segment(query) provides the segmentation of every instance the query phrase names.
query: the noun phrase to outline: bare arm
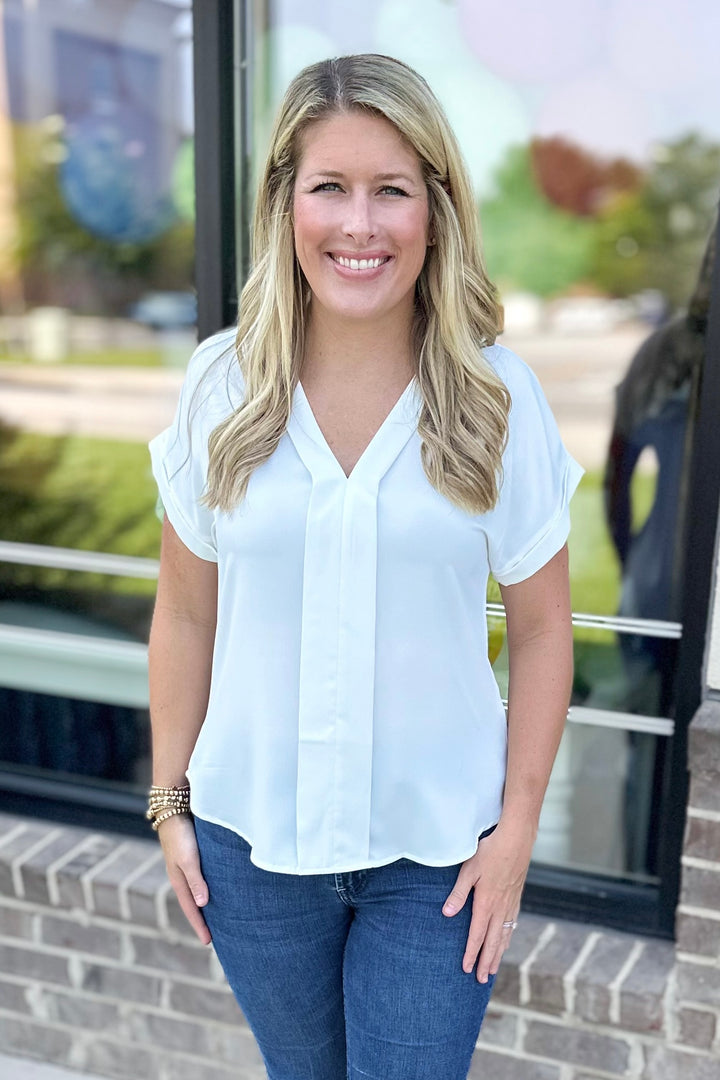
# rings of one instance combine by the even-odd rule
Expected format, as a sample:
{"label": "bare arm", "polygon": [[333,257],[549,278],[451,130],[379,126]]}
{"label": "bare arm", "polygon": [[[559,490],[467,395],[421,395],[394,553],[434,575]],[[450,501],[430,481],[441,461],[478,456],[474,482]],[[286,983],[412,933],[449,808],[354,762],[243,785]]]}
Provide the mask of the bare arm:
{"label": "bare arm", "polygon": [[[149,678],[152,739],[153,783],[162,786],[183,785],[187,783],[185,772],[205,716],[208,701],[217,609],[217,564],[199,558],[187,549],[165,517],[163,526],[159,581],[149,643]],[[165,856],[169,877],[185,915],[202,942],[208,943],[211,937],[198,907],[207,901],[207,886],[202,877],[192,821],[185,815],[175,815],[159,824],[158,833]]]}
{"label": "bare arm", "polygon": [[506,613],[510,676],[508,702],[508,757],[501,823],[504,828],[530,829],[534,840],[543,799],[564,726],[572,687],[573,651],[567,545],[565,545],[540,571],[517,585],[500,587]]}
{"label": "bare arm", "polygon": [[217,608],[217,564],[198,558],[185,547],[165,516],[163,527],[159,582],[149,642],[149,679],[153,756],[153,784],[166,786],[186,784],[185,772],[205,715],[208,700]]}
{"label": "bare arm", "polygon": [[497,971],[503,953],[510,941],[510,932],[502,923],[516,919],[536,835],[541,807],[564,726],[571,691],[573,664],[567,545],[530,578],[511,586],[500,587],[506,611],[510,674],[508,710],[508,758],[502,810],[497,830],[479,842],[476,854],[462,864],[455,886],[442,912],[452,915],[462,908],[473,888],[473,915],[462,967],[470,973],[478,956],[477,977],[482,983]]}

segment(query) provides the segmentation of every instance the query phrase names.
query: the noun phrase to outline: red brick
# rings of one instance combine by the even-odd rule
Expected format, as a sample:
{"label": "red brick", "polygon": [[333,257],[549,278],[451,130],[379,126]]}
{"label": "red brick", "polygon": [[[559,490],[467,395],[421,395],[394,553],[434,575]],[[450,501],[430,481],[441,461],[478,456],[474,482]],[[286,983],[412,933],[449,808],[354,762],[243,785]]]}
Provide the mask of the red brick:
{"label": "red brick", "polygon": [[691,1054],[669,1049],[661,1045],[651,1045],[646,1048],[646,1065],[641,1080],[720,1080],[720,1061],[715,1057],[703,1057],[698,1054]]}
{"label": "red brick", "polygon": [[683,851],[684,855],[700,858],[720,864],[720,822],[690,816],[687,820]]}
{"label": "red brick", "polygon": [[679,951],[712,958],[720,958],[720,919],[711,919],[682,912],[678,912],[676,923],[677,947]]}
{"label": "red brick", "polygon": [[512,1056],[479,1048],[473,1054],[468,1080],[560,1080],[560,1069],[555,1065]]}
{"label": "red brick", "polygon": [[688,1008],[681,1008],[677,1015],[680,1031],[679,1042],[704,1050],[710,1050],[714,1042],[717,1026],[717,1019],[714,1013]]}
{"label": "red brick", "polygon": [[[12,873],[12,863],[21,856],[32,846],[44,837],[49,836],[55,828],[52,823],[40,823],[32,821],[28,823],[20,834],[0,845],[0,893],[10,896],[16,896],[15,882]],[[5,830],[8,834],[15,828],[17,823],[13,821],[12,828]]]}
{"label": "red brick", "polygon": [[68,1064],[72,1043],[71,1033],[23,1018],[1,1016],[0,1021],[0,1044],[4,1053],[9,1054],[17,1053],[18,1055],[60,1064]]}
{"label": "red brick", "polygon": [[647,939],[643,950],[620,988],[621,1001],[620,1026],[635,1031],[660,1032],[664,1021],[664,1006],[663,999],[667,986],[667,982],[675,963],[675,946],[670,942]]}
{"label": "red brick", "polygon": [[720,969],[703,964],[693,964],[688,962],[677,964],[677,977],[676,998],[679,1003],[696,1003],[710,1006],[716,1008],[720,1005]]}
{"label": "red brick", "polygon": [[606,1035],[530,1019],[527,1025],[524,1047],[527,1053],[589,1068],[596,1068],[613,1075],[623,1076],[629,1067],[630,1049],[627,1041]]}
{"label": "red brick", "polygon": [[709,699],[704,701],[693,717],[688,730],[688,764],[691,772],[697,768],[707,772],[715,773],[716,777],[720,772],[720,702]]}
{"label": "red brick", "polygon": [[566,922],[558,923],[557,931],[536,956],[529,971],[530,999],[526,1004],[529,1008],[556,1014],[562,1014],[566,1008],[565,991],[563,979],[567,972],[576,961],[591,932],[588,927]]}
{"label": "red brick", "polygon": [[707,772],[699,767],[692,770],[688,806],[696,809],[720,812],[720,785],[717,773],[713,772]]}
{"label": "red brick", "polygon": [[629,935],[608,932],[603,933],[577,974],[576,980],[575,1015],[591,1022],[603,1024],[610,1024],[610,995],[608,987],[619,973],[628,959],[636,943],[636,939]]}
{"label": "red brick", "polygon": [[503,956],[493,989],[493,998],[500,1003],[519,1004],[520,988],[519,966],[535,947],[541,935],[550,921],[543,917],[522,913],[518,926],[512,934],[510,944]]}
{"label": "red brick", "polygon": [[714,910],[720,910],[720,870],[682,866],[682,878],[681,901],[683,905]]}
{"label": "red brick", "polygon": [[74,919],[58,917],[51,915],[42,915],[41,932],[42,940],[48,944],[87,954],[104,956],[115,959],[120,959],[122,955],[122,942],[121,935],[113,929],[91,924],[83,924]]}

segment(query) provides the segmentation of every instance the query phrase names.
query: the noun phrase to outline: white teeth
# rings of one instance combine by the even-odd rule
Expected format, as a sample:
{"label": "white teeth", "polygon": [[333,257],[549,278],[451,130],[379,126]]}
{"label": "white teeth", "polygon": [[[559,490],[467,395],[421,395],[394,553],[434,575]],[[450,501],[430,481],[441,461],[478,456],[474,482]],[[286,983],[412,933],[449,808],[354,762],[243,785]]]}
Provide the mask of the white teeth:
{"label": "white teeth", "polygon": [[378,267],[388,260],[389,257],[370,259],[362,259],[358,260],[341,256],[332,256],[333,259],[345,267],[354,270],[362,270]]}

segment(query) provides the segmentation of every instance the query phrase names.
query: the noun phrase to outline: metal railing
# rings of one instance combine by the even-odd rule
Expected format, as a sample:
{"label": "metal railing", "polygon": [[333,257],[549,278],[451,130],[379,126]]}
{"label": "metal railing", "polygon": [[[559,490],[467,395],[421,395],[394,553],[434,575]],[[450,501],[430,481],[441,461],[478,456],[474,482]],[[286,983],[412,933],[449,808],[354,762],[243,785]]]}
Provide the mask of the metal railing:
{"label": "metal railing", "polygon": [[[31,565],[40,567],[145,579],[157,579],[160,563],[153,559],[93,552],[67,548],[4,541],[0,541],[0,562]],[[681,639],[682,625],[676,622],[584,613],[572,613],[573,626],[598,629],[624,634],[638,634],[649,637],[675,639]],[[487,603],[488,617],[505,619],[504,605],[498,603]]]}
{"label": "metal railing", "polygon": [[[144,644],[68,632],[0,623],[0,686],[58,694],[147,708],[147,648]],[[0,540],[0,562],[140,579],[157,579],[159,560]],[[573,706],[568,713],[568,722],[666,736],[673,735],[674,723],[671,718],[638,715],[619,711]],[[680,639],[682,625],[675,622],[573,612],[573,626],[597,629],[620,634],[638,634],[649,637]],[[487,603],[487,616],[492,619],[505,620],[503,604]]]}

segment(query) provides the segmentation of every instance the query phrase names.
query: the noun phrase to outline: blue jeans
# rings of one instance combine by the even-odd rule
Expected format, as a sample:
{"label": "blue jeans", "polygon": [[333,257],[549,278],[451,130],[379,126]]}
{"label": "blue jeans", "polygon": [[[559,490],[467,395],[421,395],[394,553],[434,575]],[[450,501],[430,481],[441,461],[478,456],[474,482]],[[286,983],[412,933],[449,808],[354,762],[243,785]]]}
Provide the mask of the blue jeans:
{"label": "blue jeans", "polygon": [[202,871],[209,888],[209,901],[202,910],[212,936],[214,947],[229,984],[253,1032],[271,1080],[465,1080],[495,977],[483,984],[461,968],[472,911],[472,890],[461,912],[449,918],[440,911],[453,886],[461,864],[431,867],[403,858],[384,866],[341,873],[299,875],[261,870],[250,861],[250,844],[231,829],[194,817]]}

